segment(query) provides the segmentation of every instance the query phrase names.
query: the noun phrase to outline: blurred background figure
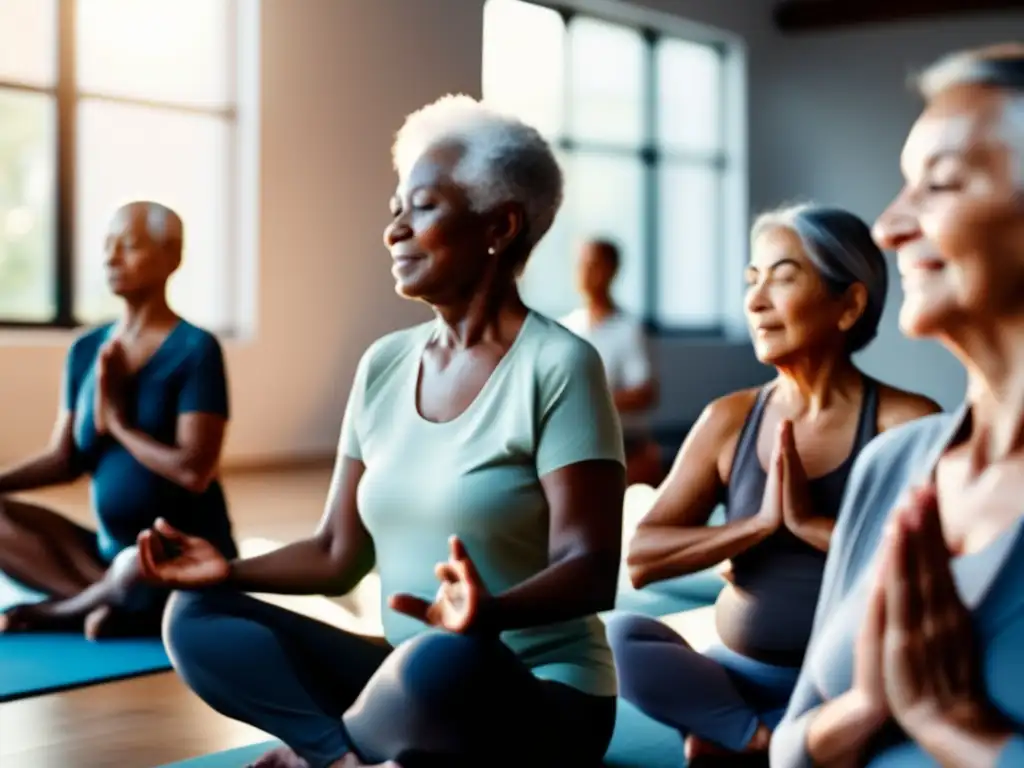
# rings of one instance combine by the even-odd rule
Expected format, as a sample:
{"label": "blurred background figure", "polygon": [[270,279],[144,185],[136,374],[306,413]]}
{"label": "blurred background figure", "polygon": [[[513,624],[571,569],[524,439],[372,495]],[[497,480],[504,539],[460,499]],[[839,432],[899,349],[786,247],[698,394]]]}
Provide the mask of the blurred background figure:
{"label": "blurred background figure", "polygon": [[[167,284],[182,262],[184,223],[176,212],[156,202],[139,201],[120,207],[112,217],[105,242],[107,283],[123,305],[119,319],[85,330],[70,346],[65,366],[62,401],[48,447],[0,471],[0,574],[45,595],[47,600],[16,605],[0,612],[0,632],[84,631],[89,638],[128,634],[158,636],[166,591],[139,584],[135,541],[161,515],[194,535],[206,536],[226,558],[238,554],[219,478],[220,459],[228,418],[227,380],[221,347],[215,335],[181,318],[168,304]],[[85,475],[89,478],[95,528],[85,527],[51,509],[8,496],[74,482]]]}
{"label": "blurred background figure", "polygon": [[592,344],[601,356],[623,426],[627,460],[627,485],[643,483],[656,486],[664,475],[660,449],[651,434],[647,414],[657,402],[658,389],[642,322],[620,310],[612,296],[612,287],[620,266],[620,249],[614,242],[604,239],[591,239],[584,243],[579,253],[577,268],[577,285],[584,304],[562,319],[562,324]]}

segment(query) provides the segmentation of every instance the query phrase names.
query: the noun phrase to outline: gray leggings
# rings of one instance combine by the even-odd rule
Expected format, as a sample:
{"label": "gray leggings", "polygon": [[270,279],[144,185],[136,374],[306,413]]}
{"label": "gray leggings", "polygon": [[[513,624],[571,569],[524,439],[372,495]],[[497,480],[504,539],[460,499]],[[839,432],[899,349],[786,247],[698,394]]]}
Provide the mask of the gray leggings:
{"label": "gray leggings", "polygon": [[368,764],[397,759],[405,768],[436,766],[524,765],[593,767],[599,765],[614,730],[615,698],[588,695],[560,683],[538,680],[501,641],[430,631],[395,648],[330,626],[232,590],[174,592],[164,618],[164,638],[172,663],[186,684],[215,710],[276,736],[315,768],[324,768],[350,751]]}
{"label": "gray leggings", "polygon": [[655,720],[677,729],[684,737],[691,734],[738,753],[748,744],[761,722],[773,730],[782,717],[797,680],[799,668],[772,666],[740,655],[720,645],[702,654],[692,649],[683,638],[658,620],[634,614],[618,613],[606,618],[606,628],[618,671],[620,695]]}

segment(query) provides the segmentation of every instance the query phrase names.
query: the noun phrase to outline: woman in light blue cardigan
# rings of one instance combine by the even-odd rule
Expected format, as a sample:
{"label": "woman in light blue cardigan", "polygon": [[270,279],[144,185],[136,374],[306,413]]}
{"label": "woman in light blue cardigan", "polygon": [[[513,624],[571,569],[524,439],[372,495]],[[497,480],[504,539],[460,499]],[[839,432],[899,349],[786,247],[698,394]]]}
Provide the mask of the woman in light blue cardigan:
{"label": "woman in light blue cardigan", "polygon": [[931,416],[882,434],[862,452],[853,471],[828,558],[808,653],[786,715],[771,740],[772,768],[871,766],[909,768],[937,765],[970,768],[1024,766],[1024,535],[1024,278],[1024,45],[1007,45],[954,55],[933,66],[920,80],[926,107],[910,134],[901,159],[907,185],[876,224],[876,239],[897,254],[905,296],[899,320],[906,336],[937,339],[963,362],[968,374],[967,400],[956,414]]}

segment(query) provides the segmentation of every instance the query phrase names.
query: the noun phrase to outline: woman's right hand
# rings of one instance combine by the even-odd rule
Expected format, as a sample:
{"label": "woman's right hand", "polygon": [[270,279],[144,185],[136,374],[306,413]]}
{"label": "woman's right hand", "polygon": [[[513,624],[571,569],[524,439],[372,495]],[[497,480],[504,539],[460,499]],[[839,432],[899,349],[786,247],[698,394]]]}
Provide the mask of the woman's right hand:
{"label": "woman's right hand", "polygon": [[161,518],[156,520],[153,529],[144,530],[138,537],[139,564],[143,580],[154,585],[180,589],[208,587],[224,582],[230,574],[230,563],[214,546],[204,539],[182,533]]}
{"label": "woman's right hand", "polygon": [[783,525],[785,501],[785,453],[784,434],[785,424],[780,424],[773,446],[767,474],[767,480],[760,510],[756,516],[764,525],[768,532],[773,532]]}

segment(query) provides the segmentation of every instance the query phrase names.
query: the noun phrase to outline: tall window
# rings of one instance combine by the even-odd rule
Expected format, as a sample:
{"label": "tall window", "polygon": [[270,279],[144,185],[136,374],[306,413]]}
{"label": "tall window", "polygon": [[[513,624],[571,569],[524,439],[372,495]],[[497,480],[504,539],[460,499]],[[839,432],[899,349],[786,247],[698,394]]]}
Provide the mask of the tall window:
{"label": "tall window", "polygon": [[102,321],[117,311],[103,269],[105,229],[116,206],[133,199],[149,199],[167,204],[181,214],[185,223],[185,260],[170,287],[173,305],[191,320],[216,330],[231,330],[235,320],[237,203],[236,108],[238,4],[244,0],[0,0],[0,323],[67,326]]}
{"label": "tall window", "polygon": [[730,162],[726,139],[725,64],[728,50],[722,45],[697,42],[520,0],[488,0],[484,14],[483,92],[486,98],[530,122],[547,136],[556,148],[567,178],[565,203],[556,223],[531,260],[523,279],[523,293],[535,308],[557,317],[577,306],[573,275],[576,252],[581,241],[594,236],[610,237],[621,245],[623,260],[615,291],[620,305],[659,328],[717,332],[724,325],[727,268],[725,228],[731,225],[725,178]]}

